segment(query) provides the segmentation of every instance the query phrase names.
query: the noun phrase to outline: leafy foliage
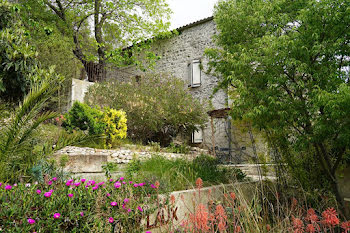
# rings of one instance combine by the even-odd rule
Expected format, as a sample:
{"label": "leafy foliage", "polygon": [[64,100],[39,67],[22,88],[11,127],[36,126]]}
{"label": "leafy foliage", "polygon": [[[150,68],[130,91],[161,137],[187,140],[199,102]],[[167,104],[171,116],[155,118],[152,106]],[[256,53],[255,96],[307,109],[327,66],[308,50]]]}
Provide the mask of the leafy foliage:
{"label": "leafy foliage", "polygon": [[47,69],[52,66],[55,66],[55,72],[65,77],[65,80],[57,92],[52,96],[50,106],[47,107],[52,110],[63,111],[68,104],[72,80],[72,78],[80,78],[80,72],[83,67],[78,59],[73,55],[72,50],[74,44],[71,33],[66,29],[66,25],[62,22],[58,21],[55,15],[53,15],[50,9],[45,5],[43,1],[31,0],[19,0],[17,6],[19,9],[19,13],[25,28],[28,39],[31,45],[35,47],[38,53],[36,57],[37,61],[40,62],[42,68]]}
{"label": "leafy foliage", "polygon": [[172,137],[183,132],[188,134],[194,130],[197,125],[202,125],[205,120],[205,110],[200,103],[191,96],[184,88],[185,84],[181,80],[163,75],[149,75],[142,78],[140,82],[133,80],[130,82],[123,82],[113,81],[96,84],[89,88],[86,98],[86,102],[92,106],[97,105],[103,107],[110,107],[116,109],[123,109],[126,113],[128,117],[128,136],[136,140],[141,140],[145,143],[152,141],[159,142],[163,145],[168,145]]}
{"label": "leafy foliage", "polygon": [[[338,192],[336,172],[349,152],[350,129],[349,110],[350,105],[349,90],[349,42],[350,34],[348,29],[350,25],[349,2],[345,0],[337,1],[287,1],[283,0],[265,1],[261,0],[245,1],[221,1],[216,7],[215,18],[219,32],[216,41],[221,48],[208,50],[207,54],[211,60],[210,64],[223,78],[221,87],[230,87],[233,104],[233,117],[252,122],[255,127],[264,131],[272,146],[282,155],[282,162],[287,162],[291,170],[302,171],[308,179],[301,180],[305,188],[330,188],[336,196],[339,204],[343,205],[343,199]],[[316,179],[306,182],[314,175]],[[317,182],[324,180],[328,182]]]}
{"label": "leafy foliage", "polygon": [[8,124],[3,127],[0,132],[0,180],[16,182],[24,177],[30,177],[30,169],[41,159],[45,159],[55,151],[73,143],[76,143],[85,139],[85,135],[77,134],[68,135],[64,133],[60,134],[53,140],[42,140],[42,135],[36,135],[40,125],[45,122],[57,116],[55,112],[42,112],[51,96],[57,89],[64,78],[55,74],[53,70],[37,70],[33,75],[33,80],[39,80],[32,85],[29,93],[24,97],[23,101],[15,111]]}
{"label": "leafy foliage", "polygon": [[31,74],[37,67],[37,63],[36,59],[37,53],[35,49],[28,43],[29,39],[24,27],[18,14],[19,9],[15,6],[11,5],[5,1],[0,1],[0,80],[0,98],[7,100],[16,101],[20,100],[27,92],[29,88],[31,80]]}
{"label": "leafy foliage", "polygon": [[104,130],[105,126],[103,122],[102,122],[98,120],[102,118],[103,113],[100,109],[92,108],[87,105],[83,103],[78,102],[74,102],[73,106],[72,107],[69,112],[64,115],[64,119],[62,125],[62,127],[66,128],[67,130],[72,131],[78,129],[82,130],[83,131],[87,130],[91,135],[102,134]]}
{"label": "leafy foliage", "polygon": [[126,138],[127,134],[127,120],[125,112],[118,110],[120,111],[118,111],[114,109],[106,108],[101,121],[105,126],[105,128],[104,132],[106,136],[106,142],[108,147],[111,148],[112,146],[113,141],[115,141],[115,139],[121,139]]}
{"label": "leafy foliage", "polygon": [[104,112],[96,108],[91,108],[86,104],[78,102],[75,102],[69,112],[65,114],[65,117],[63,121],[62,126],[71,132],[78,129],[84,131],[88,131],[90,135],[104,135],[106,140],[104,144],[108,147],[112,147],[112,143],[117,139],[122,139],[126,137],[127,127],[126,123],[127,121],[125,112],[118,110],[106,108]]}
{"label": "leafy foliage", "polygon": [[[105,76],[105,70],[107,62],[112,62],[119,65],[124,64],[125,66],[125,61],[134,61],[124,49],[132,44],[136,44],[158,34],[162,34],[169,25],[167,21],[169,10],[168,5],[165,0],[142,0],[120,1],[95,0],[81,1],[75,0],[71,1],[59,0],[55,1],[45,0],[44,2],[51,10],[53,15],[56,15],[57,21],[65,25],[65,31],[69,32],[75,44],[73,51],[74,55],[79,59],[87,72],[90,81],[95,81],[104,77],[99,77],[102,72]],[[128,50],[138,52],[144,48],[144,42]],[[88,72],[91,64],[96,68],[96,73]],[[91,30],[89,23],[93,23],[93,30]],[[156,58],[154,54],[148,58]]]}

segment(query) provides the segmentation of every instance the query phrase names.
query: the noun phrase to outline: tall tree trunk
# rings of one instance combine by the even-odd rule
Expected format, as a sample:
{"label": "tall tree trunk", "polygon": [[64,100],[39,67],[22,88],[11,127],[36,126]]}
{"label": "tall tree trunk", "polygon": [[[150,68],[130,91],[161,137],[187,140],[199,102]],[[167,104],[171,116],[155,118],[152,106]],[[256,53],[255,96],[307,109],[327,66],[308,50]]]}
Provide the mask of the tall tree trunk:
{"label": "tall tree trunk", "polygon": [[83,66],[88,78],[88,81],[93,82],[95,82],[105,80],[106,75],[105,72],[105,62],[101,63],[97,63],[92,61],[88,61],[83,53],[79,42],[77,34],[73,35],[74,42],[76,46],[74,50],[73,51],[74,55],[80,60],[83,65]]}

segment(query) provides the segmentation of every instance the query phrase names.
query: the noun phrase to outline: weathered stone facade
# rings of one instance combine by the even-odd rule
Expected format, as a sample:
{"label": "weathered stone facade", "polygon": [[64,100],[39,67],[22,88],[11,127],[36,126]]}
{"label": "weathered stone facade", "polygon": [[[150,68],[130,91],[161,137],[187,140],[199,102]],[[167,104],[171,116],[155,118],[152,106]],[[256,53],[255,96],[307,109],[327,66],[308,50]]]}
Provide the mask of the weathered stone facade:
{"label": "weathered stone facade", "polygon": [[[187,85],[183,88],[187,88],[193,96],[201,101],[209,110],[228,108],[228,100],[227,93],[222,90],[213,95],[213,91],[219,82],[218,78],[206,73],[208,66],[208,59],[204,56],[205,48],[215,47],[212,37],[217,33],[216,26],[212,17],[193,23],[177,29],[180,34],[169,39],[157,40],[151,45],[151,51],[161,57],[156,63],[154,70],[150,70],[143,72],[134,66],[110,70],[106,76],[110,79],[117,79],[123,81],[139,76],[142,78],[145,74],[154,72],[167,74],[183,80]],[[232,157],[234,158],[243,154],[252,153],[252,150],[245,149],[251,147],[251,141],[246,132],[242,134],[238,132],[242,127],[234,127],[228,118],[221,118],[213,119],[214,127],[211,126],[211,122],[208,115],[208,121],[203,130],[203,141],[201,146],[209,149],[213,148],[213,141],[212,128],[214,128],[215,147],[220,152],[229,154],[230,148],[233,154]],[[200,60],[201,73],[201,82],[199,87],[190,87],[189,63]]]}

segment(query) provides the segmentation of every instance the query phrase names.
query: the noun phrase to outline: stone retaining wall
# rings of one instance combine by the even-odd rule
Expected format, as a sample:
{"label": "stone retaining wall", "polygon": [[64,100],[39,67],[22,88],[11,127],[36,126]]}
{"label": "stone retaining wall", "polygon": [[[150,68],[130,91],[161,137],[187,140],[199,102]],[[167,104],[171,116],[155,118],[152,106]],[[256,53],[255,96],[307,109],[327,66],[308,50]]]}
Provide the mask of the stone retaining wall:
{"label": "stone retaining wall", "polygon": [[114,162],[120,166],[120,171],[114,175],[120,175],[123,166],[130,162],[133,158],[142,159],[140,160],[150,158],[153,154],[158,154],[166,158],[171,159],[181,158],[192,159],[201,154],[202,153],[208,153],[207,151],[197,148],[192,148],[192,151],[188,154],[180,154],[159,152],[145,151],[137,151],[135,150],[122,148],[118,150],[97,149],[85,147],[75,147],[69,146],[53,154],[58,161],[63,155],[68,155],[68,162],[65,168],[66,171],[71,173],[75,176],[83,176],[86,178],[92,178],[97,180],[104,179],[104,171],[101,167],[109,162]]}

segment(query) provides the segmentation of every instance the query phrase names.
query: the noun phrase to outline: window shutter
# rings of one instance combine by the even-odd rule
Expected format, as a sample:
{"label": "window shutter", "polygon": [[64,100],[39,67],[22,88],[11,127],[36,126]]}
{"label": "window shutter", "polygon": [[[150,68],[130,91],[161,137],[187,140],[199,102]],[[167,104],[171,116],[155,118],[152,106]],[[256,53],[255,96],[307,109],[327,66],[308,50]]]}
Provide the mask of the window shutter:
{"label": "window shutter", "polygon": [[203,133],[202,129],[201,129],[194,131],[192,134],[192,143],[202,143],[203,141]]}
{"label": "window shutter", "polygon": [[187,67],[188,69],[188,87],[192,87],[192,63],[189,63]]}
{"label": "window shutter", "polygon": [[195,60],[192,62],[191,69],[191,86],[194,87],[199,87],[201,84],[201,77],[200,62],[199,60]]}

